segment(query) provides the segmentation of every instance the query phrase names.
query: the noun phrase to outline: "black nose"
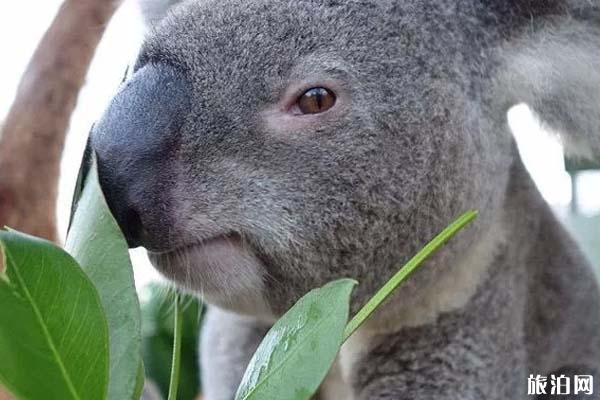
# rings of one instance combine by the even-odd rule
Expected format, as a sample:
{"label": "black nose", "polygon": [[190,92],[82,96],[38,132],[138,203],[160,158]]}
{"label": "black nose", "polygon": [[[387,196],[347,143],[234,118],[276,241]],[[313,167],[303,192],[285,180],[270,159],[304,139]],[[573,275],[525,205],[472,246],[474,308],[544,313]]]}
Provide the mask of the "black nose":
{"label": "black nose", "polygon": [[105,113],[92,132],[90,143],[98,158],[98,168],[100,183],[110,208],[121,228],[130,247],[144,246],[158,249],[167,245],[172,219],[173,200],[172,191],[176,170],[175,160],[180,141],[181,128],[190,108],[190,98],[188,85],[182,73],[169,66],[148,65],[138,70],[112,101]]}

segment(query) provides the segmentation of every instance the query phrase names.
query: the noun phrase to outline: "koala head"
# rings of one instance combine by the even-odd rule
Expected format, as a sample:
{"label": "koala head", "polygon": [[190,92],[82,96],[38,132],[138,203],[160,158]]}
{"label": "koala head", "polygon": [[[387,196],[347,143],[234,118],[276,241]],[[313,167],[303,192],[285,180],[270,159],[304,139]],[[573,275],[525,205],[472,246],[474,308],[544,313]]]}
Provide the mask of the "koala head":
{"label": "koala head", "polygon": [[[407,299],[465,256],[477,238],[489,229],[502,206],[512,155],[510,136],[505,131],[505,115],[490,119],[484,101],[478,95],[487,84],[487,43],[473,43],[470,22],[451,18],[443,4],[428,1],[418,6],[396,1],[363,1],[261,0],[257,1],[201,1],[185,3],[164,19],[143,47],[131,78],[126,82],[92,133],[91,144],[98,157],[100,180],[110,206],[132,247],[145,246],[156,269],[186,289],[203,294],[207,301],[237,311],[268,316],[279,316],[307,291],[336,278],[351,277],[359,281],[352,307],[359,305],[379,288],[401,265],[456,216],[473,207],[482,212],[478,223],[461,234],[403,289],[401,296]],[[469,42],[470,54],[465,54],[463,42]]]}

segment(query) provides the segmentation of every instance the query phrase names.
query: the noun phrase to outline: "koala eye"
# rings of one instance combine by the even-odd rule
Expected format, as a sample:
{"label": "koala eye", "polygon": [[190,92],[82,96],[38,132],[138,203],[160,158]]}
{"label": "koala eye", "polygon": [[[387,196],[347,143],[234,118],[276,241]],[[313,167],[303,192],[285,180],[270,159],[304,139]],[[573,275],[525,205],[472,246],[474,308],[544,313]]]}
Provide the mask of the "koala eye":
{"label": "koala eye", "polygon": [[315,87],[307,90],[297,99],[296,106],[301,114],[315,114],[324,112],[332,108],[336,101],[336,97],[334,93],[328,89],[323,87]]}

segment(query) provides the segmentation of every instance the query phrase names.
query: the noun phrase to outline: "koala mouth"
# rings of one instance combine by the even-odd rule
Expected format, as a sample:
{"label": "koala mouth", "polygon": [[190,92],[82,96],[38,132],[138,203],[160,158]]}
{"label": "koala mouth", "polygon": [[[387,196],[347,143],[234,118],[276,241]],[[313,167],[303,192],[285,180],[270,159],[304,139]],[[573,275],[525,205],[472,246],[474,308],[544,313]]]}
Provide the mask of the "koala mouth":
{"label": "koala mouth", "polygon": [[162,256],[175,255],[179,253],[184,253],[192,249],[199,247],[210,247],[225,242],[232,246],[236,246],[241,245],[242,240],[240,235],[233,232],[223,234],[219,234],[195,241],[188,244],[183,244],[175,247],[175,248],[167,250],[160,250],[148,249],[149,255]]}
{"label": "koala mouth", "polygon": [[168,277],[178,281],[177,276],[171,277],[172,270],[178,268],[187,268],[191,272],[202,267],[207,267],[209,268],[220,261],[224,261],[230,252],[235,252],[239,251],[242,245],[241,235],[234,233],[229,233],[225,234],[220,234],[201,239],[187,244],[183,244],[167,250],[147,248],[148,256],[154,266]]}
{"label": "koala mouth", "polygon": [[173,281],[185,290],[191,291],[199,294],[211,303],[223,304],[229,308],[238,309],[237,302],[246,302],[250,298],[262,298],[265,269],[263,264],[250,244],[237,233],[227,233],[182,246],[166,251],[148,251],[149,259],[156,269],[168,279]]}

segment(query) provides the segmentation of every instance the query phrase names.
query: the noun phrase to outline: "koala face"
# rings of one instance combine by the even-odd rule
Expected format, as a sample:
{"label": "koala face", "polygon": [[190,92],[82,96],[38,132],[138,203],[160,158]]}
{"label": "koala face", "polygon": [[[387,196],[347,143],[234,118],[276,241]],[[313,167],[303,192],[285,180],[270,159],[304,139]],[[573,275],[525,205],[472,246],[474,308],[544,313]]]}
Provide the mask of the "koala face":
{"label": "koala face", "polygon": [[441,267],[458,262],[480,234],[488,230],[503,200],[511,157],[510,136],[504,131],[504,118],[488,119],[484,102],[474,94],[487,84],[483,58],[492,56],[483,43],[465,55],[461,41],[473,42],[467,21],[454,21],[444,16],[444,7],[425,2],[426,10],[400,2],[362,1],[334,2],[263,0],[259,1],[191,2],[172,13],[145,43],[131,79],[124,86],[92,133],[91,144],[98,156],[101,183],[111,207],[132,246],[145,245],[156,268],[183,287],[203,294],[208,301],[241,312],[278,316],[307,291],[336,278],[351,277],[360,281],[353,307],[358,306],[395,272],[402,264],[456,216],[472,207],[481,210],[480,221],[439,254],[427,269],[409,283],[401,294],[406,299],[441,273]]}

